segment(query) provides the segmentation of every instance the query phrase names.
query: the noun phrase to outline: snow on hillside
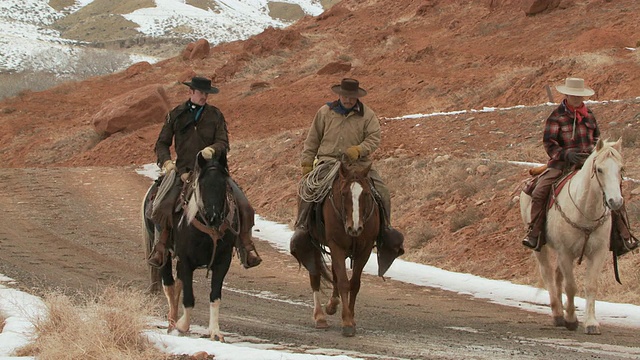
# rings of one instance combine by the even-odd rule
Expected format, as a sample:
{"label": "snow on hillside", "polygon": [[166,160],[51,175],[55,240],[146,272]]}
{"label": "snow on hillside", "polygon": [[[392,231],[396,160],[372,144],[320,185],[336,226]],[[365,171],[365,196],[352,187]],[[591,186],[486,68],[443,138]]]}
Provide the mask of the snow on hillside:
{"label": "snow on hillside", "polygon": [[[75,61],[85,48],[82,42],[62,38],[59,32],[47,27],[57,20],[90,4],[94,0],[78,0],[71,6],[59,12],[49,6],[47,0],[1,0],[0,5],[0,72],[17,72],[25,70],[42,70],[60,74],[73,74]],[[147,36],[159,37],[166,36],[177,37],[182,36],[192,39],[205,38],[213,45],[224,42],[244,39],[261,32],[268,27],[284,27],[289,24],[269,17],[268,0],[215,0],[217,11],[205,10],[186,4],[184,0],[155,0],[156,7],[140,9],[123,16],[139,25],[138,31]],[[306,14],[319,15],[323,10],[318,0],[278,0],[282,2],[299,5]],[[129,53],[129,64],[143,60],[154,62],[158,60]],[[194,31],[187,34],[175,33],[171,30],[181,26],[188,26]]]}

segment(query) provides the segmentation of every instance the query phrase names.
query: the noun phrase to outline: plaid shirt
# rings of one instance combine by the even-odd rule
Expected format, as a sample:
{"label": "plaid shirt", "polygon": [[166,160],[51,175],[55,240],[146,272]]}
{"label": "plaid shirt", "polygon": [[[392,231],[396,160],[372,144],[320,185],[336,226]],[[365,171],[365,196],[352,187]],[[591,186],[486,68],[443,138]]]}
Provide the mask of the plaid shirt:
{"label": "plaid shirt", "polygon": [[590,109],[588,109],[588,114],[579,121],[576,118],[576,114],[569,111],[564,100],[551,114],[546,121],[543,139],[545,149],[550,158],[546,166],[552,168],[561,169],[565,166],[564,159],[566,151],[570,149],[576,149],[580,152],[590,154],[600,136],[600,132],[595,117]]}

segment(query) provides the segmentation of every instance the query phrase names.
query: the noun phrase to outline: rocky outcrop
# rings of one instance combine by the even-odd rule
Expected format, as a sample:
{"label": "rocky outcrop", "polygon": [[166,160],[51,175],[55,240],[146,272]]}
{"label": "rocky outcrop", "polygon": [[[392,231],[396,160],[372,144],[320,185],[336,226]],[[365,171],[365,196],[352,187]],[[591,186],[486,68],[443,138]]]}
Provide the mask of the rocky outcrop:
{"label": "rocky outcrop", "polygon": [[169,100],[162,85],[158,84],[152,84],[129,92],[107,100],[102,105],[99,111],[92,117],[91,121],[96,131],[102,136],[107,137],[119,132],[128,132],[136,130],[148,125],[163,121],[170,108]]}
{"label": "rocky outcrop", "polygon": [[193,60],[204,59],[209,55],[210,51],[210,46],[209,42],[205,39],[200,39],[195,42],[189,43],[183,51],[182,54],[182,60]]}

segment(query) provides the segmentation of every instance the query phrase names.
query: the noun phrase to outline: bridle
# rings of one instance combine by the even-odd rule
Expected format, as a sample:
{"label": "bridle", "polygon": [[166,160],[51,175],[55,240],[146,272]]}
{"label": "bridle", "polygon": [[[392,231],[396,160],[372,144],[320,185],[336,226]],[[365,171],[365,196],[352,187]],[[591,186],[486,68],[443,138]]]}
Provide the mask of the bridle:
{"label": "bridle", "polygon": [[[345,202],[344,196],[343,196],[341,191],[340,193],[340,204],[341,206],[339,210],[335,202],[334,196],[334,192],[330,190],[329,195],[330,201],[335,213],[343,224],[347,223],[346,222],[346,212],[344,204]],[[369,190],[366,195],[372,199],[372,204],[371,208],[369,212],[363,220],[363,224],[366,224],[373,215],[376,208],[376,202],[370,188],[373,185],[369,184]],[[340,178],[339,180],[341,187],[347,182]],[[366,179],[363,181],[367,181]]]}
{"label": "bridle", "polygon": [[[207,268],[209,272],[213,263],[218,241],[223,237],[225,232],[229,231],[236,237],[239,233],[239,224],[235,223],[238,228],[233,228],[234,220],[237,210],[235,202],[231,194],[232,190],[227,186],[226,196],[221,213],[226,215],[219,227],[212,226],[207,219],[205,210],[200,206],[198,206],[197,213],[191,220],[189,223],[201,232],[209,235],[213,243],[213,247],[210,262]],[[194,190],[198,184],[198,182],[187,180],[186,185],[192,187],[193,191],[191,196],[195,196],[198,192]],[[186,198],[182,205],[184,214],[186,214],[188,210],[188,204]]]}

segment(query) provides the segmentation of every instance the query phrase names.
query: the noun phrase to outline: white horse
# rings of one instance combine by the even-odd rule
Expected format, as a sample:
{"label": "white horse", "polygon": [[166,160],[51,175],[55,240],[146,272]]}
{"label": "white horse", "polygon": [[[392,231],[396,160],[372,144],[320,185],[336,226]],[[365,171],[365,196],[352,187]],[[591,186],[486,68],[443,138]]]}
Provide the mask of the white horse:
{"label": "white horse", "polygon": [[[575,311],[574,297],[577,289],[573,271],[575,259],[579,265],[583,258],[587,259],[584,287],[586,302],[584,329],[585,334],[600,334],[600,327],[595,315],[595,301],[598,285],[598,280],[608,254],[611,225],[611,210],[620,209],[624,201],[621,190],[623,160],[621,153],[621,138],[616,142],[598,140],[596,147],[583,166],[563,187],[555,200],[555,204],[548,210],[546,221],[546,234],[547,243],[536,255],[542,277],[549,294],[553,318],[556,326],[562,326],[575,331],[579,325]],[[523,192],[520,198],[521,215],[526,225],[530,222],[531,197]],[[564,314],[562,304],[563,282],[567,301]],[[551,254],[552,249],[557,253],[556,263],[552,265]]]}

